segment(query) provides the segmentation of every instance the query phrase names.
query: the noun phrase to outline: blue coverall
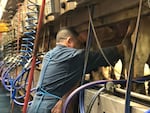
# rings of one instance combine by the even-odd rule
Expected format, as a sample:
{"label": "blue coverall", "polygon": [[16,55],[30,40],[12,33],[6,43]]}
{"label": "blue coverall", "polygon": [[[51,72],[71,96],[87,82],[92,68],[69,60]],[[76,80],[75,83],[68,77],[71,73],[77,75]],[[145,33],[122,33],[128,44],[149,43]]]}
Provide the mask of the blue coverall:
{"label": "blue coverall", "polygon": [[[78,82],[81,80],[83,71],[85,54],[85,50],[66,47],[62,45],[57,45],[54,49],[49,51],[44,57],[41,71],[39,81],[43,81],[40,83],[40,87],[45,91],[49,93],[57,96],[61,98],[64,95]],[[44,95],[45,94],[39,94],[38,96],[38,90],[37,93],[34,98],[33,102],[29,108],[28,111],[28,113],[50,113],[50,112],[53,107],[57,102],[59,100],[57,97]],[[97,68],[100,66],[106,66],[108,65],[104,58],[103,57],[99,52],[90,52],[89,54],[87,66],[86,73],[88,73]],[[112,63],[117,63],[113,61],[117,61],[119,56],[120,56],[116,47],[110,47],[112,48],[107,48],[103,49],[104,52],[111,64]]]}

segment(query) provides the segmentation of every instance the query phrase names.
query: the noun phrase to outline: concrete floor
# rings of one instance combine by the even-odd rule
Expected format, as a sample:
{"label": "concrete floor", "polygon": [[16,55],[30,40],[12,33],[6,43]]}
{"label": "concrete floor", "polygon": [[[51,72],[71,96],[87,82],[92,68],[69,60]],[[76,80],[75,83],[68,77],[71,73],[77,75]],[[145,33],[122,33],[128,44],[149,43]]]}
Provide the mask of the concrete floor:
{"label": "concrete floor", "polygon": [[14,109],[13,111],[10,103],[10,93],[4,89],[1,83],[0,84],[0,113],[21,113],[21,107],[17,105],[14,105]]}

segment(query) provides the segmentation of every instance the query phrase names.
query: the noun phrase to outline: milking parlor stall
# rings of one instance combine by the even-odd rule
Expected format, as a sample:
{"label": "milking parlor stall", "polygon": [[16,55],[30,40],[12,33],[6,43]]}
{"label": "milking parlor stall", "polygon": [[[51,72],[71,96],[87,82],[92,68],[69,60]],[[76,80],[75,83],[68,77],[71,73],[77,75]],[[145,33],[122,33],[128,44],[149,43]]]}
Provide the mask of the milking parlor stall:
{"label": "milking parlor stall", "polygon": [[[43,57],[47,52],[52,50],[56,45],[56,34],[58,30],[64,27],[73,27],[79,34],[78,38],[81,44],[81,49],[85,49],[85,57],[83,73],[81,83],[78,88],[72,91],[63,105],[62,113],[68,113],[68,106],[72,98],[78,95],[78,100],[77,108],[74,113],[146,113],[150,113],[150,0],[0,0],[0,113],[27,113],[28,106],[32,104],[33,99],[36,94],[38,82],[42,66]],[[96,51],[101,54],[107,63],[107,65],[101,66],[97,69],[85,74],[85,72],[88,60],[89,51]],[[111,63],[103,51],[103,48],[111,47],[120,45],[119,52],[119,56]]]}

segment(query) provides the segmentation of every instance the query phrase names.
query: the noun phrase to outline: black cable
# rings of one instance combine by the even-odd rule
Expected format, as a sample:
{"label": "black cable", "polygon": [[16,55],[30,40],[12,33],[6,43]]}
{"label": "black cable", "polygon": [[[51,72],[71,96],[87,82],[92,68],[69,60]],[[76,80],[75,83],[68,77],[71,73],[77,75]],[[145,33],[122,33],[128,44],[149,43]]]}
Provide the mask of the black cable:
{"label": "black cable", "polygon": [[129,61],[128,76],[126,86],[127,87],[126,91],[125,100],[125,113],[130,113],[131,109],[130,111],[130,99],[131,93],[130,95],[131,90],[131,86],[133,75],[133,66],[135,55],[137,42],[138,38],[138,34],[140,21],[141,12],[142,6],[142,0],[139,0],[139,7],[137,20],[136,24],[135,33],[135,40],[134,41],[132,50],[131,54],[130,63]]}
{"label": "black cable", "polygon": [[[92,26],[90,20],[89,22],[89,26],[88,35],[87,39],[88,38],[86,42],[85,56],[84,65],[82,77],[81,81],[81,85],[83,85],[84,81],[85,73],[86,75],[86,70],[88,59],[90,49],[92,40]],[[81,91],[79,97],[80,112],[83,113],[85,112],[84,107],[84,91]],[[94,7],[92,6],[90,7],[88,7],[88,12],[89,10],[90,15],[92,15],[94,11]]]}
{"label": "black cable", "polygon": [[85,113],[90,113],[93,105],[96,99],[100,94],[101,92],[105,90],[105,88],[103,87],[101,88],[100,88],[92,98],[87,108],[87,112]]}

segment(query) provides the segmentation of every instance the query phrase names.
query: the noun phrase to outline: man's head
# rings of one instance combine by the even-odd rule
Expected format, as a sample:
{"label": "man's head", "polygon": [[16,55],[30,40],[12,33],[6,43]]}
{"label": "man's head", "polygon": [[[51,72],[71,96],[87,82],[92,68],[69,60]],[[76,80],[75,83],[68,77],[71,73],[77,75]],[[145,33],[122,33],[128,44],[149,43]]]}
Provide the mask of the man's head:
{"label": "man's head", "polygon": [[79,48],[80,46],[80,41],[78,39],[79,34],[72,28],[64,28],[60,30],[59,30],[56,36],[56,43],[59,44],[64,45],[68,47],[75,48]]}

